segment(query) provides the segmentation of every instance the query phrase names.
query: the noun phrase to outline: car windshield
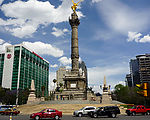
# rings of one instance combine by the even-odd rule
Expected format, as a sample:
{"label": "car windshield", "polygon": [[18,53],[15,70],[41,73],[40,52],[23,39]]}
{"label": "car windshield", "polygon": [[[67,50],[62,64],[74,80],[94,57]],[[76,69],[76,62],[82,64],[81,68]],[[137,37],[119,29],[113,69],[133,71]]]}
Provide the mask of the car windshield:
{"label": "car windshield", "polygon": [[97,108],[96,109],[96,110],[100,110],[101,111],[105,109],[103,107],[99,107]]}
{"label": "car windshield", "polygon": [[46,110],[44,109],[39,112],[44,112]]}
{"label": "car windshield", "polygon": [[84,107],[81,109],[79,110],[82,110],[84,109]]}

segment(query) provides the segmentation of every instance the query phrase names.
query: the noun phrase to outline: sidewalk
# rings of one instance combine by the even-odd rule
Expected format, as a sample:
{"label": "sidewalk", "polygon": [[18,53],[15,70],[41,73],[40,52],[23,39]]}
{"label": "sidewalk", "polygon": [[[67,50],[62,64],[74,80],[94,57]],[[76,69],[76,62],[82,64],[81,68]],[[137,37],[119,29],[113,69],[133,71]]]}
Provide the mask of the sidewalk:
{"label": "sidewalk", "polygon": [[[78,110],[86,106],[93,106],[97,107],[106,106],[115,106],[113,105],[117,106],[115,105],[119,106],[119,104],[102,104],[98,103],[95,101],[90,102],[85,100],[86,101],[69,101],[65,100],[67,101],[49,101],[43,102],[39,104],[27,105],[20,105],[18,108],[18,109],[21,113],[22,114],[30,114],[41,111],[43,109],[48,108],[52,108],[62,111],[64,115],[72,115],[75,110]],[[122,107],[120,107],[121,114],[125,114],[125,109]]]}

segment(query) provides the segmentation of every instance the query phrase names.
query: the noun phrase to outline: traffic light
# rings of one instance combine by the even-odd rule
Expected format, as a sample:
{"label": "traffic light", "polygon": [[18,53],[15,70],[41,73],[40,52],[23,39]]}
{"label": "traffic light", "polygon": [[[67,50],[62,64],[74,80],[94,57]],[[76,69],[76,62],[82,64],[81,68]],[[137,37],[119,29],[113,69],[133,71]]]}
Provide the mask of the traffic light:
{"label": "traffic light", "polygon": [[148,83],[143,83],[141,84],[136,84],[136,86],[140,89],[136,92],[139,94],[146,97],[148,96]]}
{"label": "traffic light", "polygon": [[144,91],[143,89],[144,95],[146,98],[148,95],[148,89],[147,91],[148,87],[148,83],[144,83],[144,88],[143,86]]}

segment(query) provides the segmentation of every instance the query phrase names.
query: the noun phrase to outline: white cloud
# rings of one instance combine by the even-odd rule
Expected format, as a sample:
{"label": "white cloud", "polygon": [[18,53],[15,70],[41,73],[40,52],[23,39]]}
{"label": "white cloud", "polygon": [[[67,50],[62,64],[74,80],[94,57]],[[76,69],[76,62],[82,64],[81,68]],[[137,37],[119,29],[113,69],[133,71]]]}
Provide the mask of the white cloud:
{"label": "white cloud", "polygon": [[141,33],[133,32],[128,32],[128,37],[127,41],[130,41],[128,42],[135,40],[137,43],[142,35]]}
{"label": "white cloud", "polygon": [[103,0],[92,0],[92,4],[93,3],[101,2]]}
{"label": "white cloud", "polygon": [[147,35],[145,36],[138,41],[144,43],[146,42],[150,42],[150,35]]}
{"label": "white cloud", "polygon": [[100,16],[104,21],[107,26],[114,31],[118,32],[122,34],[127,34],[128,31],[140,31],[148,29],[150,17],[149,12],[147,9],[140,10],[133,8],[130,7],[126,4],[125,4],[119,0],[102,0],[104,1],[97,4],[97,8],[100,14]]}
{"label": "white cloud", "polygon": [[70,32],[69,31],[68,29],[64,29],[62,30],[55,27],[52,28],[53,32],[50,33],[57,37],[64,36],[66,32]]}
{"label": "white cloud", "polygon": [[0,0],[0,6],[2,4],[4,0]]}
{"label": "white cloud", "polygon": [[63,65],[67,65],[71,64],[71,58],[63,57],[61,57],[58,61]]}
{"label": "white cloud", "polygon": [[[67,69],[71,69],[71,65],[70,67],[72,60],[71,62],[71,58],[63,57],[62,57],[58,60],[60,63],[60,65],[64,65],[66,68]],[[79,56],[79,61],[81,64],[82,60]]]}
{"label": "white cloud", "polygon": [[[69,0],[63,0],[61,6],[60,4],[57,8],[49,2],[48,1],[44,2],[36,0],[28,0],[27,2],[21,1],[20,0],[12,3],[2,5],[1,9],[6,17],[10,17],[8,18],[10,19],[4,20],[0,18],[0,25],[2,26],[13,35],[20,38],[27,37],[31,37],[33,33],[35,33],[37,29],[38,29],[40,25],[47,25],[53,23],[60,23],[66,21],[68,21],[68,18],[72,12],[71,8],[70,7],[72,4],[73,3]],[[79,17],[81,17],[84,15],[80,12],[81,11],[77,12]]]}
{"label": "white cloud", "polygon": [[[88,81],[89,79],[88,84],[91,86],[97,88],[97,90],[95,88],[95,91],[97,91],[101,90],[99,88],[100,85],[103,85],[104,76],[106,76],[107,85],[111,85],[112,88],[121,81],[124,80],[124,77],[127,72],[128,74],[129,69],[128,71],[128,64],[118,64],[114,65],[101,67],[96,67],[88,68]],[[117,78],[118,76],[122,76],[123,77],[121,80],[121,77]]]}
{"label": "white cloud", "polygon": [[59,66],[56,64],[52,65],[49,66],[53,68],[55,68]]}
{"label": "white cloud", "polygon": [[35,43],[29,42],[23,42],[24,46],[25,45],[32,50],[38,53],[38,54],[42,54],[49,55],[56,57],[61,57],[63,54],[63,50],[59,50],[61,49],[55,47],[50,44],[48,44],[41,42],[33,42]]}
{"label": "white cloud", "polygon": [[0,39],[0,53],[6,52],[5,51],[5,47],[9,45],[11,45],[11,44],[4,41],[5,40]]}
{"label": "white cloud", "polygon": [[3,44],[5,41],[1,39],[0,40],[0,44]]}
{"label": "white cloud", "polygon": [[148,34],[143,37],[142,38],[142,34],[137,32],[128,32],[128,37],[127,41],[129,42],[133,41],[137,42],[142,43],[150,42],[150,35]]}
{"label": "white cloud", "polygon": [[54,87],[56,87],[53,82],[54,79],[56,79],[56,72],[50,72],[49,75],[49,81],[50,79],[49,84],[49,90],[52,90],[50,91],[54,90]]}
{"label": "white cloud", "polygon": [[65,65],[66,69],[71,69],[71,66],[66,66]]}
{"label": "white cloud", "polygon": [[5,27],[6,30],[12,33],[12,35],[13,35],[20,38],[27,37],[32,37],[32,33],[33,35],[34,31],[35,33],[38,26],[34,25],[36,26],[32,25],[24,25],[23,27],[19,27],[11,29],[9,27]]}
{"label": "white cloud", "polygon": [[79,63],[83,62],[82,61],[81,57],[79,57]]}

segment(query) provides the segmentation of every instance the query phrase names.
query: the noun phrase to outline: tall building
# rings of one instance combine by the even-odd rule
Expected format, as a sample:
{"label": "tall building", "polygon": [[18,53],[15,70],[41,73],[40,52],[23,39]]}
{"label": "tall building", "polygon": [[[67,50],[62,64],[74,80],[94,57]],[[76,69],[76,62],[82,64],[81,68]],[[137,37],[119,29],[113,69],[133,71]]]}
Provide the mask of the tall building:
{"label": "tall building", "polygon": [[144,55],[139,55],[135,57],[137,58],[139,65],[139,70],[140,78],[140,82],[143,82],[141,83],[146,82],[150,82],[150,54],[146,54]]}
{"label": "tall building", "polygon": [[18,44],[20,45],[11,45],[6,47],[5,54],[1,54],[0,57],[0,61],[1,61],[0,65],[3,67],[0,67],[1,71],[0,72],[0,79],[2,87],[12,89],[10,90],[18,89],[22,89],[29,88],[30,90],[31,85],[31,81],[34,80],[36,92],[37,96],[41,95],[42,89],[41,89],[43,85],[45,88],[45,95],[48,95],[48,91],[49,75],[49,62],[48,62],[44,59],[38,55],[34,52],[30,50],[22,44]]}
{"label": "tall building", "polygon": [[[86,88],[88,88],[88,77],[86,76],[88,76],[87,72],[87,68],[85,62],[84,61],[80,62],[79,63],[79,72],[80,72],[82,73],[80,73],[82,77],[82,75],[85,76],[86,84]],[[81,72],[81,71],[82,71],[83,72]]]}
{"label": "tall building", "polygon": [[[65,76],[65,75],[67,72],[71,72],[71,70],[70,69],[66,69],[66,67],[61,66],[56,72],[56,74],[57,84],[62,83],[63,83],[64,86],[64,80],[63,80]],[[85,64],[83,60],[82,62],[79,62],[79,73],[82,77],[82,75],[85,76],[87,83],[88,86],[87,73],[87,69]]]}
{"label": "tall building", "polygon": [[56,77],[58,85],[60,83],[64,84],[64,83],[63,79],[65,75],[67,70],[66,71],[66,67],[60,67],[56,72]]}
{"label": "tall building", "polygon": [[125,80],[126,86],[132,87],[132,79],[131,74],[127,74],[126,77],[126,82]]}
{"label": "tall building", "polygon": [[5,54],[3,53],[4,54],[0,54],[0,87],[2,85],[2,81],[3,71],[4,62],[4,58]]}
{"label": "tall building", "polygon": [[[140,83],[140,79],[139,68],[139,63],[137,59],[131,59],[130,62],[130,73],[132,81],[132,86],[137,86],[135,85]],[[128,77],[129,77],[129,76],[128,75]]]}

